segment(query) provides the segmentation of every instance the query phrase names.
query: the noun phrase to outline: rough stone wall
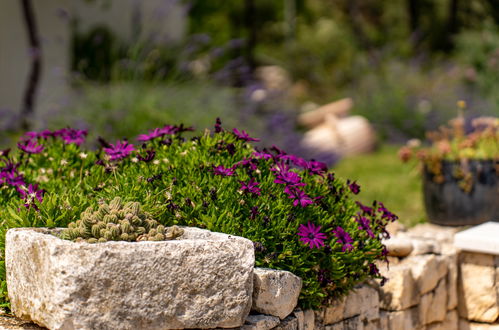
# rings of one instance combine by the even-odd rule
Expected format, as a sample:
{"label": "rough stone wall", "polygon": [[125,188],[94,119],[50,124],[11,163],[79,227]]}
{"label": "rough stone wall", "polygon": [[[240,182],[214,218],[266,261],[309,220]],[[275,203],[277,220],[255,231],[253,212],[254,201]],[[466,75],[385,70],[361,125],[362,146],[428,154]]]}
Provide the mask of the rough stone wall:
{"label": "rough stone wall", "polygon": [[[408,231],[400,230],[393,230],[394,238],[387,242],[390,266],[379,265],[382,274],[389,279],[383,287],[379,281],[370,281],[357,286],[355,290],[347,296],[318,311],[302,310],[296,307],[302,283],[301,279],[289,272],[268,269],[254,268],[254,288],[252,309],[243,326],[233,329],[256,330],[313,330],[373,330],[377,329],[390,330],[408,329],[447,330],[455,329],[466,330],[499,329],[499,256],[457,251],[452,244],[454,235],[459,229],[423,224]],[[20,329],[15,327],[5,329]]]}

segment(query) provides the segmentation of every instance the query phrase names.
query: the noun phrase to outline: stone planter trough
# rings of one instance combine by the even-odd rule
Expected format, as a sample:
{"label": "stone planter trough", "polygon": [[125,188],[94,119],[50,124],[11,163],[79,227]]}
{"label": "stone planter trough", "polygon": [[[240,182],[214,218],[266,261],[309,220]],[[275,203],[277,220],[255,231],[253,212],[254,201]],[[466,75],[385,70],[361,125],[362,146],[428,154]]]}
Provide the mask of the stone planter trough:
{"label": "stone planter trough", "polygon": [[94,244],[70,242],[51,235],[59,231],[40,228],[18,228],[9,230],[6,237],[6,263],[8,290],[13,312],[18,317],[29,320],[51,329],[162,329],[236,327],[243,325],[252,305],[254,252],[251,240],[195,228],[185,228],[184,235],[177,240],[158,242],[111,242]]}

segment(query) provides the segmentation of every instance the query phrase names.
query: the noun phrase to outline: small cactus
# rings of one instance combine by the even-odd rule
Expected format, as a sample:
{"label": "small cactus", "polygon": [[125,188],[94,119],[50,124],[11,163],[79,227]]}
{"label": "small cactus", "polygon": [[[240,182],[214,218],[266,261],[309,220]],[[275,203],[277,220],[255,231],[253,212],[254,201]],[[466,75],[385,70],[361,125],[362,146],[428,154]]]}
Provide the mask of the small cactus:
{"label": "small cactus", "polygon": [[100,243],[110,241],[156,241],[171,240],[175,239],[183,234],[183,229],[177,226],[165,227],[155,220],[147,213],[142,211],[138,202],[130,202],[123,204],[121,197],[116,197],[109,204],[103,204],[95,211],[90,207],[81,213],[81,219],[68,224],[68,228],[62,231],[61,238],[71,240],[77,242]]}

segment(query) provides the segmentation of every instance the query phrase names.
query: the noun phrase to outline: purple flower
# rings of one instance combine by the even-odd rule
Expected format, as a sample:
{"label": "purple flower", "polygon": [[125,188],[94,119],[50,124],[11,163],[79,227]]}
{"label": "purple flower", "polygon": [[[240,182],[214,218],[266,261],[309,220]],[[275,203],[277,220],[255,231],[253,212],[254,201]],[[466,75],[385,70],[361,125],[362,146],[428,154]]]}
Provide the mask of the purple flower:
{"label": "purple flower", "polygon": [[375,236],[370,226],[370,221],[366,218],[358,214],[355,218],[356,221],[359,225],[358,229],[363,230],[371,237],[374,238]]}
{"label": "purple flower", "polygon": [[86,130],[80,130],[68,128],[64,128],[55,132],[56,135],[61,137],[65,144],[71,144],[71,143],[75,144],[79,147],[85,140],[86,135],[87,137],[88,131]]}
{"label": "purple flower", "polygon": [[285,193],[288,194],[288,198],[294,199],[293,200],[293,205],[295,206],[302,205],[300,206],[305,207],[308,205],[313,204],[313,200],[301,190],[298,187],[294,186],[287,186],[284,190]]}
{"label": "purple flower", "polygon": [[346,250],[351,251],[353,248],[353,244],[352,246],[353,241],[349,234],[342,228],[342,227],[338,226],[333,231],[334,235],[339,243],[342,244],[342,251],[345,252]]}
{"label": "purple flower", "polygon": [[257,217],[256,216],[260,213],[258,210],[258,206],[253,206],[252,208],[251,206],[250,213],[250,219],[253,220]]}
{"label": "purple flower", "polygon": [[275,152],[277,157],[280,158],[285,155],[288,154],[282,149],[281,149],[274,145],[272,145],[271,150]]}
{"label": "purple flower", "polygon": [[156,138],[164,136],[166,134],[163,130],[163,129],[157,128],[156,129],[148,131],[148,134],[140,134],[137,138],[137,140],[143,142],[155,139]]}
{"label": "purple flower", "polygon": [[373,208],[364,205],[360,202],[356,201],[356,204],[359,206],[365,216],[366,215],[372,216],[374,215],[374,211]]}
{"label": "purple flower", "polygon": [[306,244],[308,244],[310,249],[314,248],[314,247],[318,249],[324,245],[324,240],[328,238],[325,234],[320,232],[321,226],[317,226],[312,223],[309,220],[307,225],[300,224],[297,235],[301,236],[300,241]]}
{"label": "purple flower", "polygon": [[386,220],[391,221],[396,221],[398,218],[398,216],[394,214],[384,207],[383,203],[379,202],[380,207],[379,205],[378,211],[383,213],[382,214],[381,217]]}
{"label": "purple flower", "polygon": [[215,175],[228,176],[233,176],[234,174],[235,168],[231,167],[232,168],[225,168],[224,166],[220,165],[213,168],[213,172]]}
{"label": "purple flower", "polygon": [[237,138],[248,142],[253,141],[257,142],[261,140],[257,138],[253,138],[249,137],[248,133],[245,131],[244,130],[240,131],[236,128],[234,128],[233,131],[233,133]]}
{"label": "purple flower", "polygon": [[360,186],[354,181],[347,180],[347,185],[348,185],[351,192],[356,195],[360,192]]}
{"label": "purple flower", "polygon": [[376,276],[379,276],[380,274],[379,270],[375,264],[374,263],[370,263],[369,266],[369,274]]}
{"label": "purple flower", "polygon": [[177,133],[178,131],[176,127],[171,125],[165,125],[164,127],[160,129],[160,132],[164,135],[173,135]]}
{"label": "purple flower", "polygon": [[276,178],[274,181],[274,183],[289,185],[298,186],[305,186],[306,184],[302,182],[301,183],[301,178],[297,173],[289,171],[276,171],[276,175],[275,173]]}
{"label": "purple flower", "polygon": [[327,172],[328,169],[326,164],[322,162],[316,161],[310,161],[306,163],[306,167],[305,169],[309,171],[309,173],[317,175],[321,175],[326,172]]}
{"label": "purple flower", "polygon": [[23,176],[18,174],[17,171],[18,166],[19,168],[19,164],[15,164],[9,160],[5,161],[6,166],[0,169],[0,184],[7,184],[11,186],[17,187],[25,184],[24,181]]}
{"label": "purple flower", "polygon": [[29,154],[37,154],[43,151],[44,149],[43,145],[38,145],[36,141],[34,140],[27,140],[29,141],[25,141],[24,144],[20,143],[17,144],[18,148],[23,151]]}
{"label": "purple flower", "polygon": [[264,151],[263,152],[259,152],[258,150],[254,152],[253,151],[253,156],[259,159],[261,159],[268,160],[272,158],[272,155]]}
{"label": "purple flower", "polygon": [[117,141],[116,144],[109,144],[109,146],[110,147],[104,148],[105,153],[110,157],[110,160],[119,160],[124,158],[128,156],[131,152],[135,150],[133,144],[129,144],[128,141],[124,140],[125,141]]}
{"label": "purple flower", "polygon": [[43,138],[44,139],[49,139],[47,138],[52,137],[56,136],[54,135],[55,133],[49,130],[46,129],[42,131],[38,134],[38,136]]}
{"label": "purple flower", "polygon": [[235,164],[236,167],[242,166],[246,166],[250,169],[254,171],[256,171],[258,168],[256,164],[254,163],[252,159],[250,159],[244,158],[244,159],[240,161]]}
{"label": "purple flower", "polygon": [[219,133],[222,132],[223,129],[222,129],[220,117],[219,119],[217,116],[216,121],[214,129],[215,127],[215,133]]}
{"label": "purple flower", "polygon": [[36,209],[37,209],[36,202],[35,204],[36,199],[40,204],[41,202],[42,204],[44,191],[43,190],[39,190],[37,185],[35,184],[36,185],[29,184],[28,188],[24,185],[23,185],[17,188],[17,190],[25,201],[25,202],[24,206],[28,208],[32,206]]}
{"label": "purple flower", "polygon": [[240,181],[238,182],[242,185],[241,186],[240,190],[244,192],[248,191],[247,192],[258,195],[261,195],[261,189],[258,187],[259,183],[260,182],[256,182],[254,178],[250,178],[252,179],[248,182]]}
{"label": "purple flower", "polygon": [[137,157],[140,161],[149,162],[153,160],[155,156],[155,151],[151,149],[149,149],[145,151],[147,155],[143,156],[140,154],[137,155]]}

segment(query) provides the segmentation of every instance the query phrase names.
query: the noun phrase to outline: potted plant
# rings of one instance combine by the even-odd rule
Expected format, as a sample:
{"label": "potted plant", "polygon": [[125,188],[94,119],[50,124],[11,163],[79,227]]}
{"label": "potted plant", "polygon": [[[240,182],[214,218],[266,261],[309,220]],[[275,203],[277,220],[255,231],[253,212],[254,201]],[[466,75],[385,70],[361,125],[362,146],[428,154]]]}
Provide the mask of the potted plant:
{"label": "potted plant", "polygon": [[[258,141],[243,130],[223,128],[218,119],[214,131],[206,130],[202,135],[185,137],[190,128],[166,125],[136,137],[137,142],[122,140],[112,143],[100,139],[101,147],[94,151],[83,149],[86,132],[72,129],[27,133],[19,143],[17,150],[2,152],[0,167],[0,217],[3,221],[0,227],[1,249],[6,229],[18,227],[70,227],[68,237],[82,242],[67,242],[84,246],[103,246],[117,243],[103,241],[118,236],[117,228],[97,233],[90,238],[93,226],[81,228],[84,219],[90,217],[87,209],[98,210],[101,204],[109,203],[118,195],[124,203],[139,202],[144,210],[161,226],[197,227],[227,234],[241,236],[252,241],[256,266],[290,271],[304,280],[298,304],[303,308],[320,308],[336,298],[345,295],[357,284],[369,278],[382,278],[377,267],[379,261],[385,260],[387,251],[381,240],[387,237],[386,225],[397,218],[380,202],[364,205],[355,199],[361,188],[354,182],[345,181],[329,172],[325,164],[291,155],[275,146],[269,149],[257,149],[250,143]],[[147,239],[160,238],[161,230],[149,235]],[[117,242],[132,245],[158,242]],[[8,308],[7,294],[4,289],[2,301]],[[0,279],[5,283],[5,271],[1,268]],[[136,234],[135,241],[144,234]]]}
{"label": "potted plant", "polygon": [[[405,146],[400,149],[399,156],[403,161],[407,161],[414,155],[422,162],[422,169],[424,203],[429,221],[436,224],[454,226],[479,224],[488,221],[499,221],[499,119],[492,117],[480,117],[466,121],[462,113],[458,117],[450,121],[449,125],[442,127],[437,131],[427,133],[428,138],[431,142],[430,146],[422,147],[418,141],[412,140]],[[459,102],[460,109],[464,109],[464,102]]]}

